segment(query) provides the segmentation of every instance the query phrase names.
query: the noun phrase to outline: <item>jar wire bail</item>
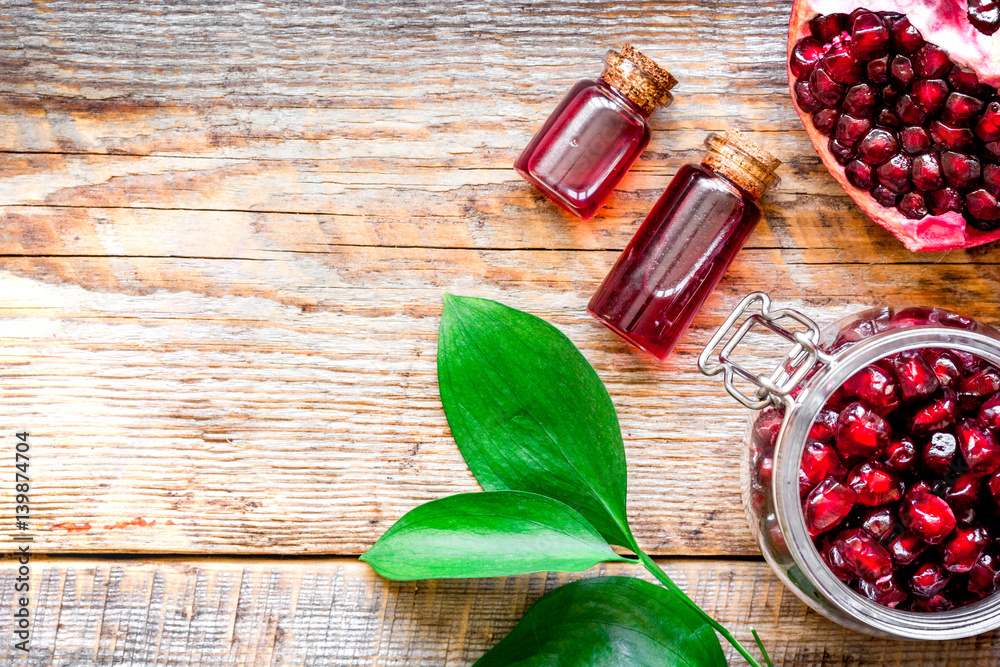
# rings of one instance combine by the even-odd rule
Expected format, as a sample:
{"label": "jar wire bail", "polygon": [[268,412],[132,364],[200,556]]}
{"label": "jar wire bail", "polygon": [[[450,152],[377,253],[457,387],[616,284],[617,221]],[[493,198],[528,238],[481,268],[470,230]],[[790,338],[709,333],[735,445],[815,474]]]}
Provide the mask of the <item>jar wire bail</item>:
{"label": "jar wire bail", "polygon": [[[759,410],[770,404],[780,405],[816,366],[829,364],[832,357],[819,348],[820,327],[809,317],[793,309],[772,310],[769,296],[762,292],[754,292],[744,298],[715,333],[698,358],[698,368],[706,376],[723,375],[725,388],[732,397],[751,410]],[[756,374],[733,361],[734,350],[757,324],[795,344],[769,375]],[[737,376],[758,388],[752,396],[741,391],[735,384]],[[777,323],[785,319],[794,321],[805,328],[793,330]],[[716,350],[733,328],[735,331],[717,355],[717,362],[712,359]],[[735,326],[744,317],[739,329]],[[760,312],[751,312],[757,306]]]}

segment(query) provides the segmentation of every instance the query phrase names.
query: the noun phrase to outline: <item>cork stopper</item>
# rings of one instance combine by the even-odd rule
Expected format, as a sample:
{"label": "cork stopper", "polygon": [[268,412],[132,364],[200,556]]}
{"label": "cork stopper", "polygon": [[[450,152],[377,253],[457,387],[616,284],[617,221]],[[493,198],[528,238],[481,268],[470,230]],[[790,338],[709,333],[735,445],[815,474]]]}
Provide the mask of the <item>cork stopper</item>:
{"label": "cork stopper", "polygon": [[742,188],[755,199],[759,199],[767,190],[780,180],[774,172],[782,162],[759,145],[745,136],[738,130],[730,128],[720,135],[714,133],[709,135],[705,143],[709,149],[702,163]]}
{"label": "cork stopper", "polygon": [[669,105],[673,98],[669,91],[677,84],[677,80],[667,71],[629,44],[625,44],[619,52],[613,49],[608,51],[604,59],[606,66],[599,78],[617,90],[648,115],[660,107]]}

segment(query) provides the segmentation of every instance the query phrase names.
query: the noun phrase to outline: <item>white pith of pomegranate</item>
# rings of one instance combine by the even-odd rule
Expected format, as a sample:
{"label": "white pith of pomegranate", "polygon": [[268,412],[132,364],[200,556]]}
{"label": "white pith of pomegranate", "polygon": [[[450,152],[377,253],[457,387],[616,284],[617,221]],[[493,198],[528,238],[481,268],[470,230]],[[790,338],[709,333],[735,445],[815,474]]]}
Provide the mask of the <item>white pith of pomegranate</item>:
{"label": "white pith of pomegranate", "polygon": [[[845,0],[796,0],[792,9],[788,41],[789,85],[794,105],[819,156],[837,181],[868,216],[895,235],[911,251],[930,251],[972,247],[1000,239],[1000,47],[1000,8],[979,0]],[[840,20],[843,30],[833,30],[839,20],[826,20],[826,33],[815,36],[809,21],[840,14],[849,16]],[[901,57],[894,70],[891,63],[897,55]],[[970,23],[970,10],[977,24]]]}

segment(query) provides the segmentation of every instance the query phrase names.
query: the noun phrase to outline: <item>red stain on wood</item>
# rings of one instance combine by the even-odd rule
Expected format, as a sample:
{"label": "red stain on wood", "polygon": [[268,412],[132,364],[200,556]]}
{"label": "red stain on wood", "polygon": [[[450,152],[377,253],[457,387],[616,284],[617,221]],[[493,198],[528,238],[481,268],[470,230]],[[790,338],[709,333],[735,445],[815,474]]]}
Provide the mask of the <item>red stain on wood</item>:
{"label": "red stain on wood", "polygon": [[177,525],[171,520],[167,520],[165,523],[165,525]]}
{"label": "red stain on wood", "polygon": [[149,522],[140,517],[137,517],[129,521],[123,521],[104,525],[104,529],[107,530],[122,529],[130,527],[150,527],[156,525],[156,520]]}
{"label": "red stain on wood", "polygon": [[64,529],[68,532],[84,532],[89,531],[93,526],[89,523],[76,524],[71,522],[62,522],[50,526],[50,530]]}

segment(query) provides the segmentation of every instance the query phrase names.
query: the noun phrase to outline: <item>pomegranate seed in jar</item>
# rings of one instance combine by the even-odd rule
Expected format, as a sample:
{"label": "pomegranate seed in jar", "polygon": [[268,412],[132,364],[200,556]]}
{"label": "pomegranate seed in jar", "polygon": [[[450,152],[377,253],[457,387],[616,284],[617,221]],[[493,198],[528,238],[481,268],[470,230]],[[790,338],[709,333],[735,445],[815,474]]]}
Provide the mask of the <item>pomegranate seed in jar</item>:
{"label": "pomegranate seed in jar", "polygon": [[916,350],[909,350],[900,353],[893,358],[893,369],[897,377],[904,401],[910,401],[927,398],[940,388],[940,383],[934,370],[922,355]]}
{"label": "pomegranate seed in jar", "polygon": [[953,390],[946,388],[941,393],[940,397],[933,400],[929,403],[918,409],[909,422],[909,430],[915,435],[925,435],[951,427],[956,423],[959,414],[957,396]]}
{"label": "pomegranate seed in jar", "polygon": [[920,538],[930,544],[937,544],[943,541],[955,527],[957,522],[953,512],[947,502],[927,491],[916,490],[912,487],[905,495],[900,507],[900,517],[904,525]]}
{"label": "pomegranate seed in jar", "polygon": [[877,458],[888,444],[891,434],[890,426],[881,416],[861,402],[854,402],[845,407],[839,415],[837,424],[836,443],[837,449],[846,456],[859,456],[867,458]]}
{"label": "pomegranate seed in jar", "polygon": [[937,475],[943,475],[950,467],[958,448],[956,437],[950,433],[939,432],[933,434],[923,447],[921,451],[921,461],[925,469]]}
{"label": "pomegranate seed in jar", "polygon": [[878,542],[862,529],[849,529],[838,534],[836,541],[842,544],[846,564],[857,576],[867,581],[874,582],[883,577],[892,573],[892,562],[888,553]]}
{"label": "pomegranate seed in jar", "polygon": [[940,592],[950,581],[951,575],[938,563],[929,561],[923,563],[916,568],[910,578],[909,588],[913,595],[923,598],[929,598]]}
{"label": "pomegranate seed in jar", "polygon": [[993,473],[1000,465],[1000,447],[990,432],[976,421],[969,419],[964,419],[958,425],[957,430],[958,442],[964,458],[970,469],[971,473],[978,475],[987,475]]}
{"label": "pomegranate seed in jar", "polygon": [[857,494],[857,502],[866,506],[879,506],[898,500],[902,497],[904,489],[904,481],[885,465],[876,461],[869,461],[856,466],[849,474],[845,483]]}
{"label": "pomegranate seed in jar", "polygon": [[877,540],[882,540],[892,529],[896,523],[896,518],[893,510],[887,507],[871,509],[861,517],[860,526],[873,537]]}
{"label": "pomegranate seed in jar", "polygon": [[881,414],[886,414],[900,405],[900,389],[895,377],[878,366],[873,365],[867,367],[853,376],[843,385],[845,390],[868,404]]}
{"label": "pomegranate seed in jar", "polygon": [[929,545],[910,531],[905,531],[889,542],[888,549],[894,562],[899,565],[908,565],[914,561]]}
{"label": "pomegranate seed in jar", "polygon": [[817,485],[809,494],[805,502],[805,518],[808,531],[814,537],[838,525],[850,512],[857,500],[857,494],[850,488],[833,479],[826,479]]}
{"label": "pomegranate seed in jar", "polygon": [[906,436],[893,440],[887,445],[884,462],[891,468],[899,472],[907,472],[912,470],[916,457],[916,447],[912,439]]}
{"label": "pomegranate seed in jar", "polygon": [[989,543],[989,534],[985,528],[976,526],[960,525],[955,530],[953,534],[943,543],[942,562],[943,567],[950,572],[959,574],[969,572],[976,563]]}

